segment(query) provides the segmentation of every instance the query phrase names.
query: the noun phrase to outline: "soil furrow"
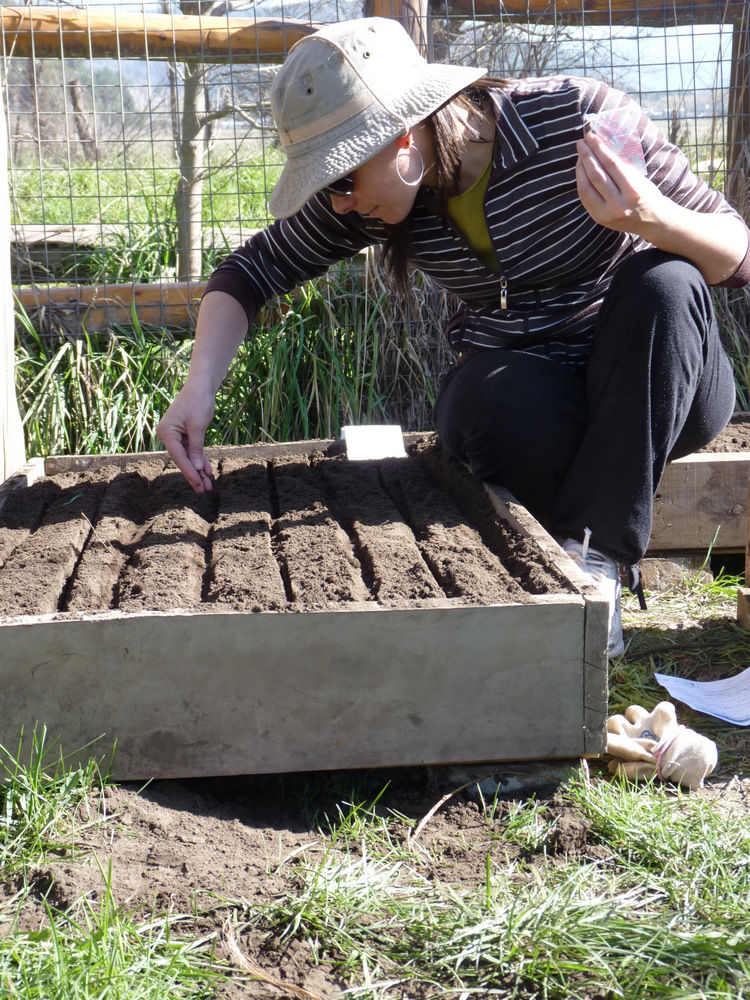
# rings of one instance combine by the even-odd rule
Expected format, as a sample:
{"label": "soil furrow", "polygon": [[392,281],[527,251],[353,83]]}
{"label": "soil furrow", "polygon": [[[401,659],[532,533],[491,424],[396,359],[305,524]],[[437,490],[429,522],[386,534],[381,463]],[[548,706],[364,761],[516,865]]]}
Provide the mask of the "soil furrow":
{"label": "soil furrow", "polygon": [[4,497],[0,512],[0,568],[10,559],[17,548],[24,543],[40,523],[45,510],[59,492],[59,487],[50,480],[44,480],[34,485],[33,489],[24,489],[18,488],[11,491]]}
{"label": "soil furrow", "polygon": [[212,497],[210,493],[197,496],[191,492],[179,472],[167,471],[154,482],[154,513],[148,518],[145,529],[121,576],[119,587],[118,607],[125,611],[187,609],[201,605],[206,543],[212,517]]}
{"label": "soil furrow", "polygon": [[300,609],[331,608],[347,603],[373,600],[363,580],[361,567],[354,553],[350,539],[328,508],[321,481],[306,461],[291,457],[272,461],[272,469],[279,507],[276,529],[280,555],[285,564],[294,598]]}
{"label": "soil furrow", "polygon": [[551,594],[566,590],[568,585],[557,568],[550,563],[549,555],[535,542],[521,535],[496,517],[483,485],[465,467],[431,439],[426,437],[417,442],[411,450],[412,459],[423,466],[434,480],[442,484],[464,518],[475,527],[487,548],[495,554],[525,592],[535,595]]}
{"label": "soil furrow", "polygon": [[370,462],[351,462],[339,451],[251,456],[237,452],[225,453],[212,492],[196,497],[178,471],[146,456],[46,478],[9,494],[0,512],[0,553],[8,554],[0,570],[0,615],[9,616],[71,612],[207,610],[221,606],[243,612],[300,612],[368,604],[391,608],[416,608],[451,599],[464,604],[494,604],[523,601],[531,594],[556,592],[566,587],[545,565],[545,555],[527,539],[516,539],[508,526],[500,524],[482,487],[461,464],[447,456],[431,436],[410,445],[408,458]]}
{"label": "soil furrow", "polygon": [[41,524],[15,549],[12,559],[7,560],[0,571],[0,613],[8,616],[55,613],[60,610],[60,600],[75,569],[89,535],[106,487],[107,472],[103,470],[96,475],[97,480],[81,485],[76,474],[67,474],[53,478],[59,491],[44,513]]}
{"label": "soil furrow", "polygon": [[423,555],[448,597],[461,598],[473,603],[489,604],[507,602],[509,598],[525,602],[529,597],[510,575],[496,555],[484,545],[478,532],[466,523],[459,511],[442,490],[438,490],[431,478],[415,463],[402,460],[390,460],[382,463],[381,475],[385,488],[404,513],[414,532]]}
{"label": "soil furrow", "polygon": [[367,562],[371,574],[373,591],[380,604],[387,606],[409,601],[442,598],[444,594],[424,561],[412,530],[390,498],[383,490],[379,480],[379,463],[367,462],[350,462],[343,459],[320,464],[324,479],[335,498],[338,512],[347,527],[357,539],[363,560]]}
{"label": "soil furrow", "polygon": [[211,603],[224,604],[238,609],[256,611],[284,609],[288,602],[279,566],[272,550],[271,537],[272,522],[270,485],[266,463],[259,459],[230,458],[223,461],[215,488],[219,497],[219,510],[213,531],[211,572],[205,600]]}
{"label": "soil furrow", "polygon": [[148,506],[152,481],[163,472],[163,462],[141,462],[124,468],[109,485],[102,499],[98,518],[79,562],[68,593],[65,610],[86,612],[108,610],[116,605],[119,580],[134,547],[143,532],[143,524]]}

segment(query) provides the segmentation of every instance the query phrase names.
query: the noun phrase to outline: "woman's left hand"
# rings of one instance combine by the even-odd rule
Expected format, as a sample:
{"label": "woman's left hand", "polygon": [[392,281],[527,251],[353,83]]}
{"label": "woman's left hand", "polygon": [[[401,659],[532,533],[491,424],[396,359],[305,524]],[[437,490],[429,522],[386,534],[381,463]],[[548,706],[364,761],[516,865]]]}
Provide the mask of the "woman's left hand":
{"label": "woman's left hand", "polygon": [[748,252],[749,229],[737,214],[726,212],[698,212],[678,205],[662,193],[653,182],[611,150],[599,136],[589,132],[577,143],[578,159],[576,166],[577,187],[582,204],[594,221],[609,229],[632,234],[669,253],[677,254],[690,260],[700,269],[709,284],[718,284],[727,280],[734,274]]}
{"label": "woman's left hand", "polygon": [[589,214],[597,223],[610,229],[634,234],[650,239],[654,226],[658,226],[667,200],[650,180],[612,151],[598,135],[590,132],[576,144],[579,156],[576,167],[577,186],[580,199]]}

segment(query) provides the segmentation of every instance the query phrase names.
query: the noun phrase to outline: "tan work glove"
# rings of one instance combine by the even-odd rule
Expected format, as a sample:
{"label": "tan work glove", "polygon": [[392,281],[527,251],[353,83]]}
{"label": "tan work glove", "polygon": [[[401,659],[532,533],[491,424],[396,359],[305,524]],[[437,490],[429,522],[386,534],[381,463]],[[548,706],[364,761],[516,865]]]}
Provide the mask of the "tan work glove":
{"label": "tan work glove", "polygon": [[647,778],[655,774],[660,779],[674,782],[690,789],[702,788],[705,778],[715,769],[718,759],[716,743],[678,723],[674,706],[671,702],[661,702],[650,712],[638,705],[629,706],[624,715],[614,715],[607,720],[607,753],[613,757],[608,766],[611,773],[623,774],[630,779]]}

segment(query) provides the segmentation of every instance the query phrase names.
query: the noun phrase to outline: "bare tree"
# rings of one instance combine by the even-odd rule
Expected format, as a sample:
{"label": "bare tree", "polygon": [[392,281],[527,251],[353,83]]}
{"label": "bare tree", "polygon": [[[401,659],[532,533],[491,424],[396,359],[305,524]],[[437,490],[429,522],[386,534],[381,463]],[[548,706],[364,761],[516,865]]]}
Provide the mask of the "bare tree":
{"label": "bare tree", "polygon": [[71,102],[73,109],[73,116],[77,134],[85,155],[89,162],[97,162],[97,146],[95,137],[91,129],[89,118],[85,105],[81,83],[77,77],[69,81],[69,90]]}
{"label": "bare tree", "polygon": [[[202,270],[202,200],[205,175],[205,153],[211,122],[230,113],[228,107],[211,113],[208,104],[208,85],[205,67],[199,64],[184,64],[182,68],[182,109],[180,117],[178,146],[179,176],[174,199],[178,242],[177,265],[178,279],[184,281],[199,280]],[[229,10],[247,8],[250,4],[249,0],[220,0],[213,2],[206,0],[179,0],[179,9],[182,14],[193,15],[225,16]]]}

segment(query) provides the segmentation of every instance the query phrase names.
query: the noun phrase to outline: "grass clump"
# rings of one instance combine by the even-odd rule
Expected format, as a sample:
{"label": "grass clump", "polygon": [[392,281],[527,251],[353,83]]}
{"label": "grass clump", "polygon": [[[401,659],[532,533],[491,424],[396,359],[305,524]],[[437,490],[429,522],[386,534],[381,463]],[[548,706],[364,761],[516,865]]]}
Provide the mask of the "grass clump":
{"label": "grass clump", "polygon": [[154,915],[144,920],[137,919],[117,907],[105,877],[105,890],[99,903],[83,898],[65,912],[46,905],[46,922],[36,931],[17,931],[0,939],[0,982],[6,986],[4,996],[26,1000],[88,1000],[96,997],[121,1000],[209,1000],[221,976],[204,938],[179,938],[173,933],[181,918]]}
{"label": "grass clump", "polygon": [[92,759],[80,766],[71,766],[62,754],[47,744],[46,731],[33,732],[27,742],[22,739],[15,753],[0,746],[0,867],[6,878],[20,873],[25,875],[51,855],[75,853],[77,839],[89,825],[99,821],[89,807],[92,795],[102,787],[98,763]]}
{"label": "grass clump", "polygon": [[84,895],[63,910],[49,900],[54,894],[56,859],[81,860],[86,848],[80,843],[86,831],[108,819],[101,800],[104,780],[94,760],[77,767],[47,745],[44,729],[12,752],[0,747],[0,866],[6,886],[0,905],[0,996],[9,1000],[163,1000],[208,1000],[225,975],[213,957],[212,942],[216,935],[176,934],[183,920],[194,922],[194,915],[152,914],[143,919],[116,905],[111,889],[111,871],[102,871],[102,889],[93,900]]}
{"label": "grass clump", "polygon": [[[345,266],[268,308],[244,340],[217,396],[216,415],[205,436],[208,446],[338,437],[345,423],[398,423],[406,430],[423,430],[431,426],[438,374],[444,362],[442,340],[426,328],[421,343],[413,337],[404,314],[367,272],[364,283],[352,283],[349,271]],[[28,455],[136,453],[161,449],[155,427],[186,379],[193,344],[174,332],[140,326],[135,315],[132,327],[112,329],[108,334],[74,334],[67,328],[65,316],[51,317],[44,335],[22,310],[17,315],[16,384]],[[429,288],[417,288],[425,317],[441,308],[442,300],[433,296]]]}

